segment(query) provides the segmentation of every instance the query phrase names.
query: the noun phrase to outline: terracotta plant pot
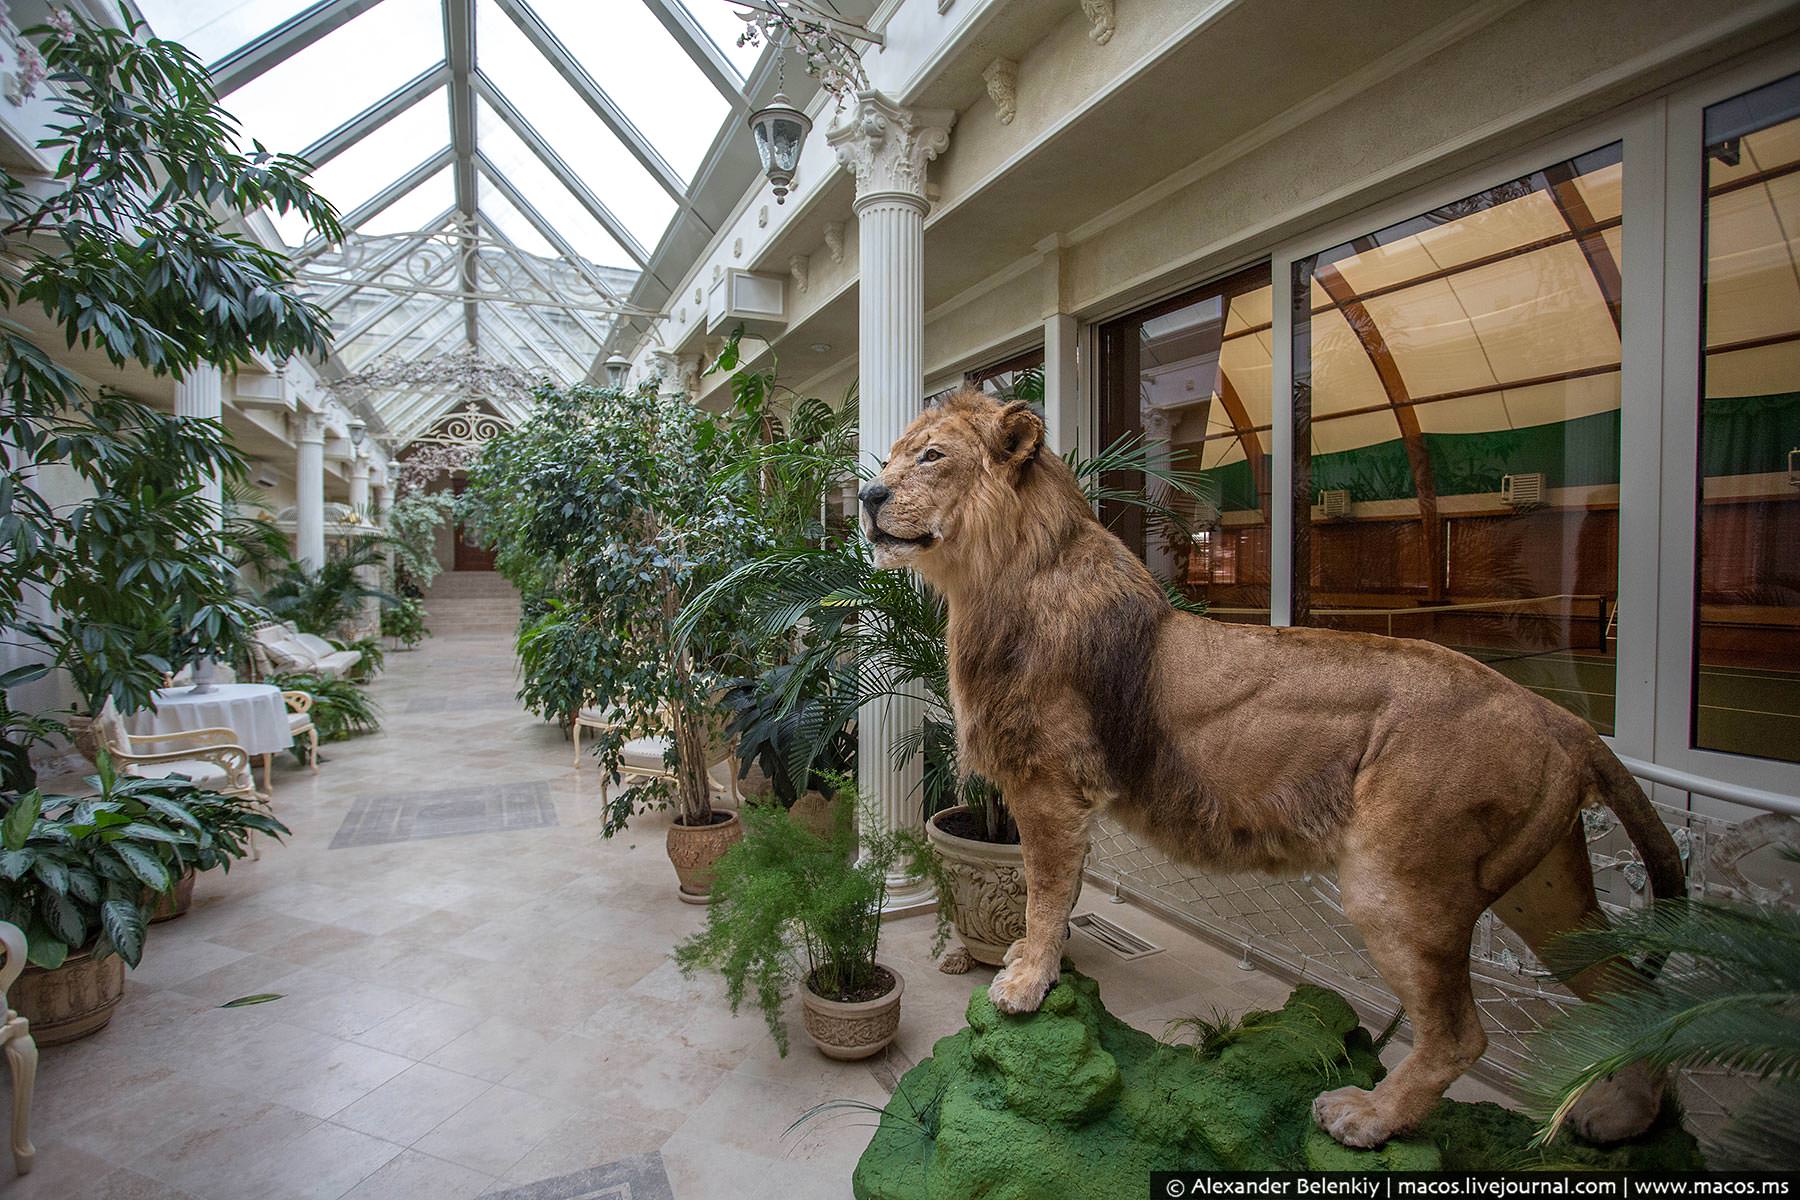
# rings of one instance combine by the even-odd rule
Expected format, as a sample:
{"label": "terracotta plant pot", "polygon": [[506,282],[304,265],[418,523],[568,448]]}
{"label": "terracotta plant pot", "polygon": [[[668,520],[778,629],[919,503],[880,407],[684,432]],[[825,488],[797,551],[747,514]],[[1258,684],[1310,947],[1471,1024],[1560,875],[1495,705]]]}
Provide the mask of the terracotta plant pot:
{"label": "terracotta plant pot", "polygon": [[696,904],[710,903],[710,893],[717,862],[731,846],[742,840],[744,827],[734,811],[714,807],[714,818],[722,815],[727,819],[705,826],[688,827],[672,821],[668,831],[666,849],[680,882],[678,894],[683,901]]}
{"label": "terracotta plant pot", "polygon": [[[947,833],[940,823],[969,811],[966,806],[957,806],[934,815],[926,824],[926,833],[949,872],[956,934],[973,959],[986,965],[1001,966],[1009,945],[1025,935],[1026,926],[1026,888],[1021,847],[1016,844],[991,843]],[[1080,896],[1080,881],[1078,877],[1074,899]]]}
{"label": "terracotta plant pot", "polygon": [[875,965],[892,977],[893,987],[883,995],[868,1001],[846,1002],[820,997],[804,984],[801,989],[804,1027],[815,1046],[828,1057],[839,1060],[858,1060],[873,1056],[888,1046],[896,1035],[900,1018],[900,1003],[904,988],[904,978],[891,966],[878,960]]}
{"label": "terracotta plant pot", "polygon": [[122,997],[124,986],[124,961],[114,954],[98,961],[87,951],[70,954],[63,965],[52,971],[29,965],[11,988],[7,1001],[30,1022],[30,1031],[38,1046],[56,1045],[83,1038],[106,1027]]}
{"label": "terracotta plant pot", "polygon": [[150,919],[152,924],[171,920],[187,912],[191,906],[197,873],[188,869],[179,879],[172,891],[157,895]]}
{"label": "terracotta plant pot", "polygon": [[789,810],[790,818],[794,824],[822,839],[828,840],[834,835],[841,800],[837,797],[827,797],[818,791],[807,791],[798,797]]}

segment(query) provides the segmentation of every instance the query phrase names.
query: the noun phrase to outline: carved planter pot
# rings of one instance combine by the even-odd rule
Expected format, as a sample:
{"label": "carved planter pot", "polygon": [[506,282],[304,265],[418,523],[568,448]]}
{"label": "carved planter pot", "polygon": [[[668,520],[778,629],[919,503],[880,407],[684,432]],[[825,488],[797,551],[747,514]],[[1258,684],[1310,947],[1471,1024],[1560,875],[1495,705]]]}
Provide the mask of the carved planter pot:
{"label": "carved planter pot", "polygon": [[871,1000],[852,1002],[837,1001],[819,996],[804,984],[801,989],[803,1025],[815,1046],[828,1057],[840,1060],[856,1060],[871,1057],[889,1045],[897,1033],[904,982],[899,972],[878,960],[875,965],[891,977],[893,986],[888,992]]}
{"label": "carved planter pot", "polygon": [[744,827],[735,812],[714,807],[715,822],[709,825],[689,827],[672,821],[667,834],[666,849],[680,882],[678,894],[683,901],[696,904],[710,903],[710,893],[717,862],[732,845],[742,840]]}
{"label": "carved planter pot", "polygon": [[[963,837],[946,831],[942,824],[970,811],[964,805],[935,814],[926,824],[926,834],[949,872],[957,937],[973,959],[987,965],[1000,966],[1011,943],[1024,936],[1026,891],[1022,851],[1017,844],[994,843]],[[1080,882],[1078,877],[1074,899],[1079,900]]]}
{"label": "carved planter pot", "polygon": [[11,989],[7,1000],[30,1024],[30,1031],[39,1047],[71,1042],[99,1031],[110,1021],[124,990],[124,963],[116,954],[97,961],[89,952],[71,953],[62,966],[50,971],[28,965]]}

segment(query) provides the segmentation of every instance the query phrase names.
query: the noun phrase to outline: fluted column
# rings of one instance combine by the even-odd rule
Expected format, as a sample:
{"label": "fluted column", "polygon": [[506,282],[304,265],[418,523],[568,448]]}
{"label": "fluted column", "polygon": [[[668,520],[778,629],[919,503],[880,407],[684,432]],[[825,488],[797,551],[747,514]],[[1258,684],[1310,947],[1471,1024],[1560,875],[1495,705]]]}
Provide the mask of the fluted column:
{"label": "fluted column", "polygon": [[[174,409],[176,415],[183,418],[221,421],[223,414],[223,379],[219,369],[209,365],[194,366],[175,386]],[[221,505],[222,501],[221,483],[216,473],[212,473],[202,486],[201,495],[212,505],[214,529],[219,528],[222,523]]]}
{"label": "fluted column", "polygon": [[366,451],[359,450],[354,453],[349,465],[349,505],[352,511],[365,518],[371,517],[370,508],[370,462]]}
{"label": "fluted column", "polygon": [[[855,179],[860,252],[859,307],[859,445],[864,466],[875,470],[922,406],[924,301],[923,224],[929,205],[926,196],[926,165],[947,147],[954,111],[902,108],[878,92],[863,92],[827,133],[827,139]],[[905,695],[873,702],[859,714],[859,786],[877,800],[884,825],[891,829],[922,829],[922,763],[916,754],[903,769],[893,767],[893,745],[922,722],[925,704],[922,695]],[[890,881],[890,909],[912,907],[924,898],[897,878]]]}
{"label": "fluted column", "polygon": [[296,555],[303,564],[315,571],[325,563],[324,517],[324,418],[322,414],[302,411],[297,414],[298,428],[296,462]]}

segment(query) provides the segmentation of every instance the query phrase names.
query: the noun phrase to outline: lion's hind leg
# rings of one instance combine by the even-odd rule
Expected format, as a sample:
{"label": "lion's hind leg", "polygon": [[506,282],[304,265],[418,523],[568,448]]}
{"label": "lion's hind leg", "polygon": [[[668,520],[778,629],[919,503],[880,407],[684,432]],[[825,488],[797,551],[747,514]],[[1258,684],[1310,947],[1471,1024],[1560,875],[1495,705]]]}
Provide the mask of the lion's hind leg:
{"label": "lion's hind leg", "polygon": [[[1578,819],[1536,867],[1493,904],[1494,913],[1525,940],[1540,959],[1545,958],[1557,936],[1604,919],[1594,889],[1591,863]],[[1648,1129],[1660,1113],[1666,1084],[1661,1075],[1639,1064],[1613,1074],[1590,1089],[1572,1110],[1569,1120],[1576,1132],[1589,1141],[1608,1143],[1634,1138]],[[1619,977],[1603,964],[1562,980],[1577,995],[1585,1001],[1619,984]]]}
{"label": "lion's hind leg", "polygon": [[1356,924],[1381,975],[1405,1007],[1414,1032],[1413,1047],[1402,1062],[1371,1091],[1351,1086],[1322,1094],[1313,1101],[1314,1120],[1341,1144],[1357,1148],[1372,1148],[1413,1128],[1429,1114],[1447,1087],[1479,1059],[1487,1044],[1472,995],[1467,961],[1471,934],[1480,909],[1471,910],[1467,889],[1436,887],[1379,865],[1340,863],[1340,880],[1345,912]]}

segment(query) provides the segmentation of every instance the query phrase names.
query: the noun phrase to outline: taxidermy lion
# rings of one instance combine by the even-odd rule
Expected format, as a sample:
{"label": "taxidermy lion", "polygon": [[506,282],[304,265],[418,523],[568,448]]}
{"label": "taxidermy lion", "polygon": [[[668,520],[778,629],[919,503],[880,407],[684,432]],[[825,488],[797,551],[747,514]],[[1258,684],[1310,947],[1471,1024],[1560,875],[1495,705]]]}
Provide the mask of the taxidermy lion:
{"label": "taxidermy lion", "polygon": [[[1000,785],[1020,831],[1027,888],[1027,929],[989,989],[1002,1012],[1034,1012],[1058,976],[1066,926],[1094,814],[1102,810],[1177,861],[1216,871],[1296,872],[1335,868],[1344,908],[1415,1027],[1413,1050],[1372,1092],[1350,1086],[1318,1096],[1314,1119],[1341,1144],[1370,1148],[1417,1125],[1486,1047],[1467,968],[1473,925],[1490,906],[1535,949],[1599,914],[1579,816],[1585,804],[1610,806],[1641,853],[1656,897],[1682,894],[1685,879],[1677,848],[1631,776],[1583,721],[1463,654],[1426,642],[1303,628],[1265,628],[1206,619],[1174,609],[1141,561],[1097,521],[1068,465],[1044,447],[1044,425],[1027,407],[964,390],[919,416],[893,447],[886,468],[861,491],[863,526],[880,568],[914,568],[948,599],[950,680],[962,766]],[[1592,1090],[1573,1120],[1585,1137],[1613,1141],[1643,1132],[1658,1114],[1663,1086],[1650,1071],[1624,1071]],[[1598,968],[1566,982],[1584,998],[1603,984]]]}

